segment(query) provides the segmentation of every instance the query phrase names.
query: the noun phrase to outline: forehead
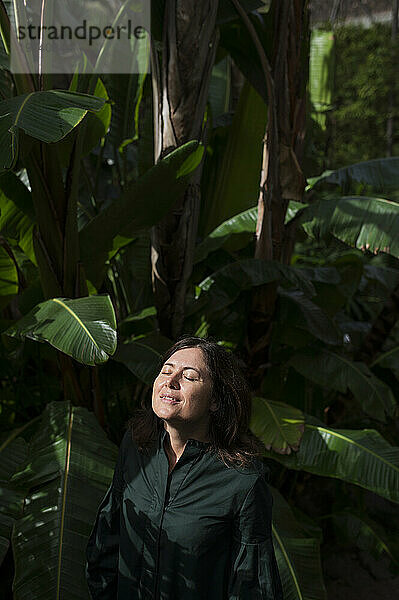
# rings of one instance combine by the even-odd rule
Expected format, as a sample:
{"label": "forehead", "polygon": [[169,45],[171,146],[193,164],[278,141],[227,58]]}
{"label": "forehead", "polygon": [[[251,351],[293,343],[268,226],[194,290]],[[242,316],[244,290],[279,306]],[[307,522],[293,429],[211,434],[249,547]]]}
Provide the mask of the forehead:
{"label": "forehead", "polygon": [[185,348],[177,351],[170,356],[165,362],[171,364],[182,367],[194,367],[202,372],[207,371],[207,366],[205,360],[204,354],[200,348],[195,347],[193,348]]}

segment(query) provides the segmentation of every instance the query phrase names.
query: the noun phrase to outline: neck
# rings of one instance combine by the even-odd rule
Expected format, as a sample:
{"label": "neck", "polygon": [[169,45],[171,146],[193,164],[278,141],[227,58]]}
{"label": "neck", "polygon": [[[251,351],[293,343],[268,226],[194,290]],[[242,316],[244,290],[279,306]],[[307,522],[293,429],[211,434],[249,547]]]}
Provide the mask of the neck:
{"label": "neck", "polygon": [[172,469],[183,453],[186,443],[188,439],[195,439],[204,442],[209,442],[208,427],[196,427],[194,431],[190,428],[182,427],[177,428],[170,424],[164,421],[164,427],[168,434],[167,438],[167,451],[170,465]]}

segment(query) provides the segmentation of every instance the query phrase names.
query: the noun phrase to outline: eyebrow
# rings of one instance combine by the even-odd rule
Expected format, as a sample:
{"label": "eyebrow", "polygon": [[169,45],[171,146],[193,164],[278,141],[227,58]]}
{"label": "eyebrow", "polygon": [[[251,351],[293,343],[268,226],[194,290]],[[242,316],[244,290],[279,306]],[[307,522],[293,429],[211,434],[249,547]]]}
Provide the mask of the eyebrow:
{"label": "eyebrow", "polygon": [[[194,367],[187,365],[188,366],[184,366],[183,369],[184,370],[188,369],[196,371],[201,377],[201,371]],[[169,362],[165,362],[167,363],[164,363],[163,367],[168,366],[175,366],[175,363]]]}

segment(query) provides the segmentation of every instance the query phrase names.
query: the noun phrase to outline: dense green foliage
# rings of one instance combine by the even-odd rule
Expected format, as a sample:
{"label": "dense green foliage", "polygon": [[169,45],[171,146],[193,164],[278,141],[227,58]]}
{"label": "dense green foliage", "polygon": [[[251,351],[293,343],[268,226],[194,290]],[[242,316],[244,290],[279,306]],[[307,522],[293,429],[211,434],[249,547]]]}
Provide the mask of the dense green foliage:
{"label": "dense green foliage", "polygon": [[[154,124],[153,83],[149,76],[107,76],[88,82],[69,78],[56,100],[59,112],[71,109],[70,127],[61,140],[53,133],[59,114],[42,100],[40,113],[26,113],[11,131],[4,125],[3,136],[15,136],[20,147],[3,148],[0,182],[0,311],[0,562],[0,575],[9,578],[0,598],[9,598],[15,562],[14,598],[29,598],[30,581],[35,581],[35,598],[60,598],[73,579],[75,598],[88,598],[83,579],[84,543],[99,500],[110,479],[115,448],[134,409],[148,399],[162,353],[171,344],[160,324],[162,306],[153,291],[154,267],[151,262],[154,227],[176,213],[176,203],[190,188],[193,176],[200,178],[201,201],[183,310],[182,333],[212,336],[238,354],[252,379],[254,390],[252,428],[266,445],[275,505],[273,534],[286,600],[325,599],[320,553],[322,539],[364,548],[378,556],[384,554],[397,570],[399,555],[394,533],[398,529],[399,477],[398,407],[399,387],[399,263],[398,220],[399,158],[384,159],[386,114],[382,111],[393,72],[385,28],[337,30],[337,62],[330,164],[345,167],[324,175],[314,170],[305,194],[288,200],[282,231],[293,238],[292,250],[283,260],[256,255],[257,201],[265,139],[267,87],[253,35],[271,60],[278,35],[268,12],[250,17],[255,33],[248,34],[242,14],[239,20],[230,2],[221,3],[216,23],[221,35],[203,117],[203,139],[186,139],[154,160],[154,140],[160,132]],[[13,79],[5,66],[1,69],[0,110],[10,118],[29,92],[33,105],[44,92],[26,89],[30,82]],[[271,306],[271,324],[260,363],[254,364],[249,331],[258,328],[253,300],[263,293]],[[163,2],[154,2],[154,33],[160,55]],[[311,145],[325,139],[322,127],[307,144],[314,165],[321,159]],[[367,512],[368,502],[378,494],[378,507]],[[242,0],[248,12],[263,3]]]}
{"label": "dense green foliage", "polygon": [[[399,40],[393,46],[390,41],[391,29],[389,24],[377,24],[372,27],[352,26],[338,27],[334,32],[335,38],[336,68],[333,104],[334,108],[331,114],[331,141],[328,150],[329,168],[336,168],[356,162],[385,156],[387,147],[386,137],[387,121],[389,113],[389,96],[392,91],[397,99],[399,95],[399,84],[397,74],[397,67],[399,59]],[[399,139],[396,126],[393,131],[395,137],[393,155],[399,154]],[[398,103],[396,101],[393,113],[397,123],[399,116]]]}

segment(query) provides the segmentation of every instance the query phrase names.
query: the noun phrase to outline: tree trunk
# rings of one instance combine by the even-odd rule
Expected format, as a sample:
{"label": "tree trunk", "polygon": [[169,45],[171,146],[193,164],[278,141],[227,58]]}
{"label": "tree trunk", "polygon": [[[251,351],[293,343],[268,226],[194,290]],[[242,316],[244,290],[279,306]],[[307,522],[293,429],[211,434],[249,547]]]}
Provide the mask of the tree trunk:
{"label": "tree trunk", "polygon": [[[305,125],[306,90],[308,52],[307,0],[280,0],[274,2],[271,8],[274,16],[274,39],[272,59],[269,71],[271,80],[268,86],[268,100],[269,106],[268,121],[264,142],[257,224],[255,258],[289,263],[293,247],[292,236],[286,229],[284,223],[289,200],[302,201],[305,187],[305,181],[300,165],[303,152]],[[271,328],[277,294],[277,284],[270,284],[254,290],[248,333],[247,347],[249,356],[252,383],[256,388],[260,382],[268,361],[268,347],[270,342]]]}
{"label": "tree trunk", "polygon": [[[214,0],[166,0],[162,57],[162,70],[158,66],[158,57],[153,50],[152,72],[153,70],[155,157],[156,161],[175,148],[190,140],[203,138],[203,122],[208,94],[209,82],[217,45],[216,19],[218,2]],[[192,269],[200,203],[200,167],[196,173],[183,198],[177,200],[175,207],[165,219],[152,230],[152,248],[151,252],[153,284],[159,324],[162,334],[175,339],[182,331],[184,316],[184,303],[187,285]]]}

